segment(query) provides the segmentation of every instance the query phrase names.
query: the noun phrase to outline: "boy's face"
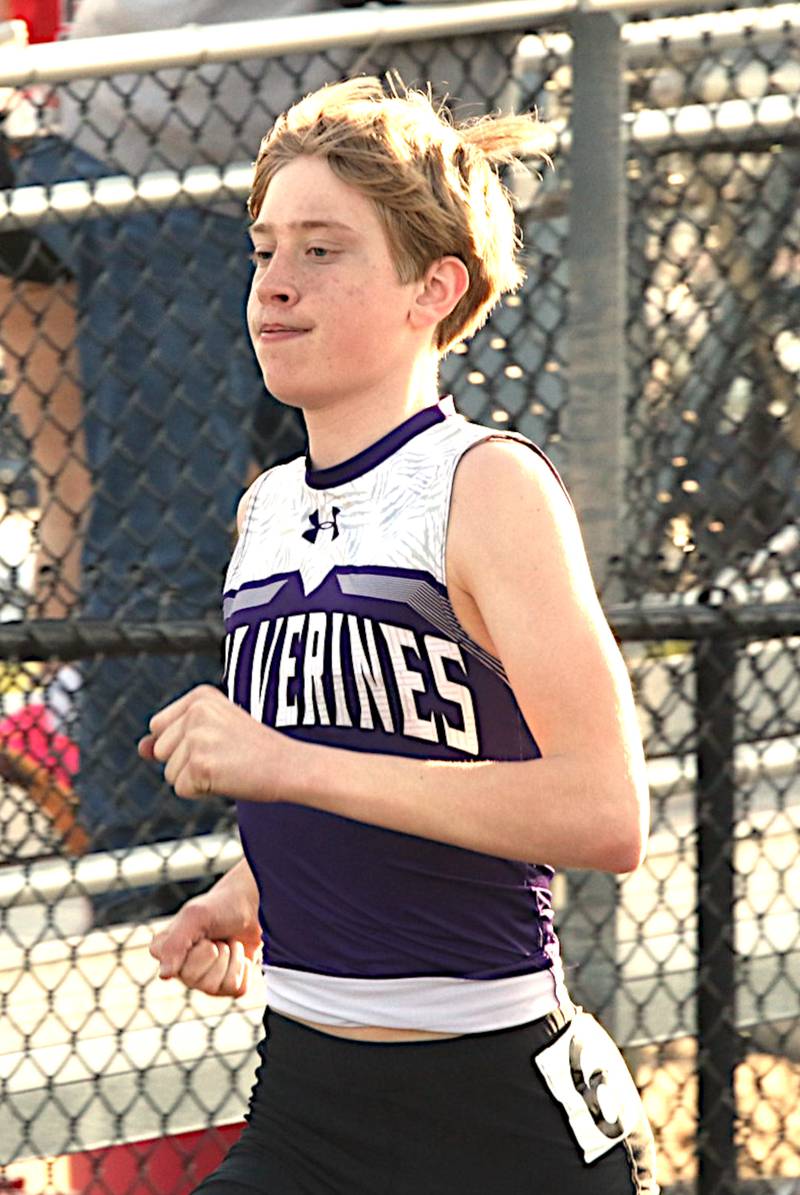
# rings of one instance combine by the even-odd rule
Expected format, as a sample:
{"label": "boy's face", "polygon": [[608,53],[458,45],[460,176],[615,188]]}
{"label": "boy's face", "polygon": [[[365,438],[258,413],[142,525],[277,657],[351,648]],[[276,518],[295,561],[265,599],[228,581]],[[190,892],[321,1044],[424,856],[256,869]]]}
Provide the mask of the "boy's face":
{"label": "boy's face", "polygon": [[420,285],[399,283],[384,230],[374,205],[362,193],[339,180],[322,158],[300,157],[280,169],[269,185],[259,214],[251,230],[256,267],[248,303],[248,328],[268,389],[281,401],[307,409],[324,407],[340,399],[381,391],[408,376],[409,366],[420,349],[420,335],[409,326],[408,313]]}

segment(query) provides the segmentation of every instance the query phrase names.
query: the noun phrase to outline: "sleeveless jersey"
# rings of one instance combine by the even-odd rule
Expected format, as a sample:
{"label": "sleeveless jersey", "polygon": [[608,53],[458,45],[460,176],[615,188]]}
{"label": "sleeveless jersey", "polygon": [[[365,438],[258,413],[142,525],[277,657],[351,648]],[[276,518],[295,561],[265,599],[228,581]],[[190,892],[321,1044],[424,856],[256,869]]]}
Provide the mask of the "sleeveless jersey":
{"label": "sleeveless jersey", "polygon": [[[455,617],[446,588],[445,549],[453,475],[463,453],[496,433],[462,419],[447,399],[419,412],[362,453],[333,468],[313,470],[304,458],[270,469],[255,482],[224,586],[225,684],[229,698],[269,726],[301,740],[357,751],[454,761],[536,759],[540,754],[499,661],[468,636]],[[552,912],[549,866],[485,854],[378,827],[289,802],[239,802],[237,808],[243,848],[258,885],[269,1005],[278,1012],[329,1025],[372,1025],[454,1033],[487,1031],[533,1020],[566,1001]]]}

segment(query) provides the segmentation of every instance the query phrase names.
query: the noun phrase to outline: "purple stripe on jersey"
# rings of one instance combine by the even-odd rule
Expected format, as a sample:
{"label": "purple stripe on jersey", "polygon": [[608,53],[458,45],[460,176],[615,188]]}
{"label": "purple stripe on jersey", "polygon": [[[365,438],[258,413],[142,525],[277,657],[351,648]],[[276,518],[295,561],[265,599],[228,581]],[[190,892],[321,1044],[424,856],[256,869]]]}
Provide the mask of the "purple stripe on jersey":
{"label": "purple stripe on jersey", "polygon": [[452,398],[446,395],[437,404],[419,411],[379,440],[358,454],[339,464],[325,469],[314,469],[308,456],[305,477],[306,485],[313,489],[329,489],[352,481],[376,467],[415,437],[454,413]]}
{"label": "purple stripe on jersey", "polygon": [[244,586],[230,598],[223,598],[223,615],[226,619],[231,617],[239,611],[250,608],[267,606],[285,584],[285,580],[273,580]]}
{"label": "purple stripe on jersey", "polygon": [[245,621],[250,621],[252,611],[257,611],[263,617],[290,577],[299,578],[297,571],[284,574],[277,574],[266,580],[261,579],[248,582],[240,587],[225,592],[222,601],[223,620],[226,630],[230,630],[242,619],[237,619],[237,615],[242,615]]}

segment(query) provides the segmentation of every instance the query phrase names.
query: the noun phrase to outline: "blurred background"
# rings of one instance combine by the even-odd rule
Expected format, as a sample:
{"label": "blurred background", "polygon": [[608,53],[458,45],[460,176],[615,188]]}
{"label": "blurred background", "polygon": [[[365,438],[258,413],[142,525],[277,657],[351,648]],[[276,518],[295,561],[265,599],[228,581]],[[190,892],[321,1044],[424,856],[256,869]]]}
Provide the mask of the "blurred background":
{"label": "blurred background", "polygon": [[631,878],[568,873],[556,881],[559,926],[571,990],[615,1032],[642,1089],[660,1149],[660,1180],[667,1195],[796,1195],[800,1190],[800,874],[800,5],[536,1],[338,6],[331,0],[36,3],[0,0],[0,976],[0,1189],[36,1195],[184,1195],[212,1168],[239,1131],[250,1087],[264,997],[260,988],[238,1002],[214,1000],[158,981],[147,948],[154,927],[241,856],[230,805],[178,802],[134,751],[150,713],[195,683],[221,679],[219,597],[240,493],[260,469],[303,450],[301,427],[264,392],[243,328],[248,278],[245,200],[258,143],[279,110],[323,82],[391,69],[447,98],[458,115],[536,108],[549,158],[506,173],[524,240],[527,280],[472,341],[444,361],[442,383],[468,417],[536,439],[561,468],[577,504],[600,592],[632,674],[649,765],[654,810],[648,860]]}

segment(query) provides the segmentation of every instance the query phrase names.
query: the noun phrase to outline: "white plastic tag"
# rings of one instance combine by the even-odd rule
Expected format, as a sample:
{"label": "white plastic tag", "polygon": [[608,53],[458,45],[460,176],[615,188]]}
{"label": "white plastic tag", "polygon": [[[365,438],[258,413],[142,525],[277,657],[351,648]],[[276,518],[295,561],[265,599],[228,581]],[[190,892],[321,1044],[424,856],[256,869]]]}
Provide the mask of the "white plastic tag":
{"label": "white plastic tag", "polygon": [[557,1039],[533,1056],[532,1061],[541,1073],[554,1097],[565,1109],[573,1133],[587,1163],[593,1162],[620,1142],[643,1121],[644,1111],[638,1091],[618,1048],[606,1031],[591,1015],[579,1009],[574,1019]]}

